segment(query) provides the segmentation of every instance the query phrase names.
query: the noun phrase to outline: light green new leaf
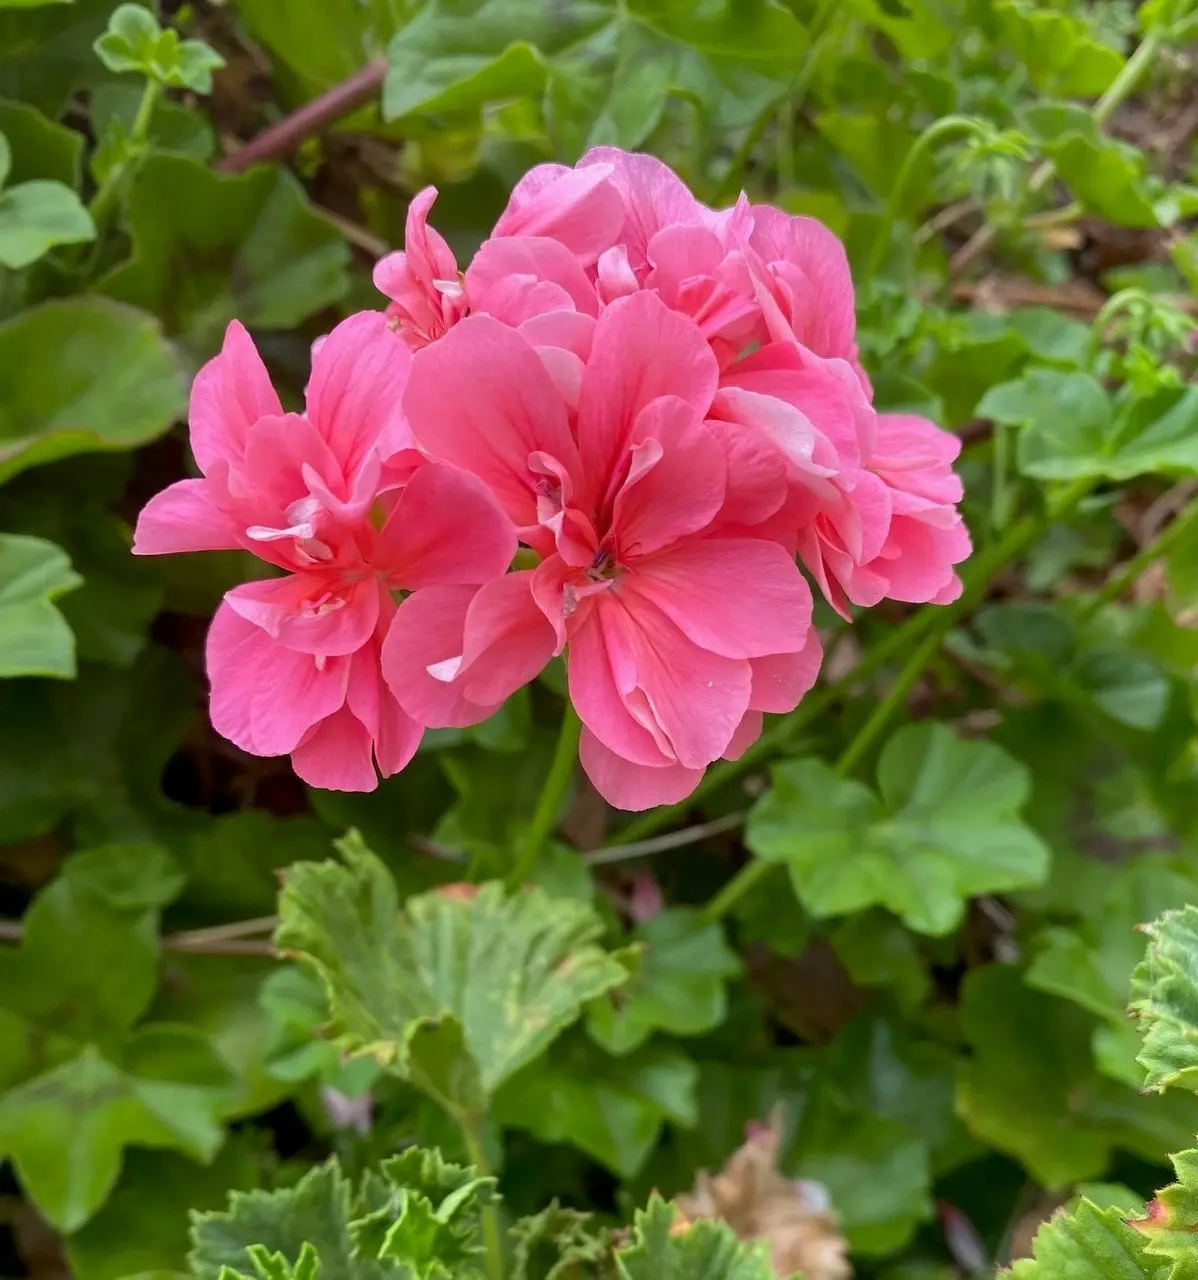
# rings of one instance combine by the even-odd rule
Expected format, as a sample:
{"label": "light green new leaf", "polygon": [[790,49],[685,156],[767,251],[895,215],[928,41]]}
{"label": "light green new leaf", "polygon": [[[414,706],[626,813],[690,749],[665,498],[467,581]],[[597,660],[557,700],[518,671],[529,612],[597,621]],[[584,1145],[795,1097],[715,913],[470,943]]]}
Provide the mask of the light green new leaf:
{"label": "light green new leaf", "polygon": [[332,1032],[343,1049],[376,1057],[458,1113],[478,1116],[494,1088],[540,1054],[581,1012],[584,1003],[627,980],[626,967],[595,944],[603,925],[591,907],[576,901],[551,899],[538,888],[507,896],[499,884],[483,885],[472,898],[452,897],[436,891],[407,899],[401,914],[395,883],[382,863],[353,834],[339,844],[346,863],[299,864],[288,873],[280,903],[279,945],[293,950],[322,975],[332,1011]]}
{"label": "light green new leaf", "polygon": [[590,1213],[563,1207],[555,1200],[538,1214],[517,1220],[509,1229],[513,1244],[513,1280],[575,1280],[581,1268],[596,1267],[608,1258],[610,1251],[610,1231],[595,1226]]}
{"label": "light green new leaf", "polygon": [[237,176],[219,175],[188,155],[152,154],[139,168],[128,197],[126,218],[133,245],[132,257],[100,281],[99,290],[117,299],[155,311],[171,333],[182,335],[203,352],[217,349],[228,322],[236,317],[250,328],[288,329],[342,297],[348,287],[349,250],[343,237],[312,209],[299,182],[285,168],[260,166]]}
{"label": "light green new leaf", "polygon": [[55,246],[92,240],[96,233],[89,213],[71,188],[57,181],[35,180],[6,186],[12,163],[12,152],[5,134],[0,133],[0,265],[18,271],[32,264]]}
{"label": "light green new leaf", "polygon": [[675,1210],[654,1194],[646,1210],[636,1212],[632,1241],[615,1253],[620,1280],[779,1280],[770,1265],[766,1248],[763,1244],[743,1244],[725,1222],[699,1221],[678,1232],[674,1230]]}
{"label": "light green new leaf", "polygon": [[702,1034],[721,1024],[727,1012],[726,982],[741,972],[740,960],[727,944],[721,925],[704,920],[699,910],[673,907],[657,914],[636,930],[629,941],[644,948],[643,956],[628,986],[590,1005],[587,1026],[592,1037],[610,1053],[625,1054],[643,1044],[656,1029],[680,1036]]}
{"label": "light green new leaf", "polygon": [[558,11],[528,0],[432,0],[392,41],[382,107],[386,117],[475,106],[512,97],[544,97],[548,122],[563,154],[574,157],[589,145],[610,144],[633,147],[642,143],[659,121],[670,93],[682,94],[697,103],[717,129],[742,128],[785,91],[806,48],[806,35],[787,9],[773,0],[747,0],[682,9],[667,0],[589,0]]}
{"label": "light green new leaf", "polygon": [[0,325],[0,367],[6,371],[0,394],[0,483],[26,468],[76,453],[132,449],[163,434],[186,406],[186,378],[177,354],[163,337],[152,315],[95,297],[45,302]]}
{"label": "light green new leaf", "polygon": [[1147,1072],[1145,1087],[1160,1092],[1171,1086],[1198,1091],[1198,906],[1188,905],[1183,909],[1169,912],[1143,930],[1149,937],[1148,951],[1131,976],[1132,1012],[1144,1022],[1144,1044],[1138,1059]]}
{"label": "light green new leaf", "polygon": [[38,538],[0,533],[0,677],[35,675],[73,678],[75,674],[74,638],[65,620],[52,601],[81,585],[83,579],[73,571],[66,553],[52,543]]}
{"label": "light green new leaf", "polygon": [[1122,481],[1145,473],[1190,474],[1198,471],[1198,388],[1166,390],[1148,398],[1130,400],[1116,407],[1092,375],[1034,368],[1019,379],[991,388],[978,405],[979,416],[1023,428],[1018,439],[1018,462],[1022,473],[1043,481],[1069,481],[1088,478]]}
{"label": "light green new leaf", "polygon": [[1050,851],[1018,815],[1030,788],[1026,770],[993,743],[960,741],[946,726],[925,722],[900,729],[884,747],[878,766],[879,796],[859,782],[841,778],[821,760],[807,759],[774,766],[772,787],[753,805],[745,842],[758,857],[787,865],[801,903],[817,917],[835,916],[875,905],[886,907],[919,933],[942,934],[957,926],[969,896],[1037,885],[1047,876]]}
{"label": "light green new leaf", "polygon": [[1016,1260],[1010,1272],[1012,1280],[1148,1280],[1157,1272],[1157,1265],[1146,1253],[1144,1238],[1124,1222],[1124,1212],[1117,1207],[1099,1208],[1084,1198],[1075,1208],[1057,1214],[1040,1228],[1033,1245],[1033,1257]]}
{"label": "light green new leaf", "polygon": [[181,41],[173,28],[162,29],[153,13],[142,5],[127,3],[119,6],[111,15],[106,32],[95,43],[96,54],[104,65],[112,72],[138,71],[166,86],[187,89],[200,94],[211,93],[213,71],[224,66],[224,59],[206,44],[197,40]]}
{"label": "light green new leaf", "polygon": [[107,1197],[119,1175],[124,1148],[131,1145],[176,1148],[204,1161],[213,1157],[225,1135],[217,1119],[221,1101],[231,1082],[228,1071],[200,1037],[183,1028],[149,1027],[131,1038],[118,1064],[89,1046],[78,1056],[0,1096],[0,1153],[12,1160],[25,1189],[43,1216],[62,1231],[73,1231],[89,1219]]}
{"label": "light green new leaf", "polygon": [[1092,97],[1103,93],[1124,65],[1124,59],[1118,51],[1095,38],[1084,16],[1034,5],[1026,0],[997,0],[995,8],[1006,42],[1039,90],[1068,97]]}
{"label": "light green new leaf", "polygon": [[1128,1225],[1145,1238],[1144,1252],[1152,1259],[1162,1259],[1175,1264],[1172,1276],[1177,1280],[1193,1274],[1198,1260],[1198,1150],[1189,1150],[1170,1156],[1179,1181],[1158,1192],[1147,1206],[1144,1216],[1129,1220]]}

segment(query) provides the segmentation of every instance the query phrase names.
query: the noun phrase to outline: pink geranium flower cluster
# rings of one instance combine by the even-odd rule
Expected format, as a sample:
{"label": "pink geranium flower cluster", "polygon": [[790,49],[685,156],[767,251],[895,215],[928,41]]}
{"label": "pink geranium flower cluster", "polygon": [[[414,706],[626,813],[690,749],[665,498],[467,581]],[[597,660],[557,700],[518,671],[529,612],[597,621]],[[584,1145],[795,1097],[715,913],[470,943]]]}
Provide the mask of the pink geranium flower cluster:
{"label": "pink geranium flower cluster", "polygon": [[947,603],[962,589],[954,568],[971,550],[959,512],[958,440],[917,416],[877,414],[855,344],[852,282],[841,243],[818,222],[747,202],[716,212],[700,204],[670,169],[650,157],[601,147],[572,168],[542,165],[524,177],[490,237],[464,271],[428,220],[436,192],[423,191],[410,206],[405,248],[378,263],[374,281],[391,305],[348,318],[316,346],[304,414],[284,413],[250,338],[236,323],[193,387],[189,429],[201,477],[170,486],[141,512],[134,550],[145,554],[244,547],[283,572],[229,591],[211,626],[207,656],[213,725],[247,752],[290,755],[297,773],[315,786],[363,791],[405,766],[426,728],[476,724],[564,652],[571,699],[583,723],[580,762],[600,793],[619,808],[640,809],[685,798],[715,759],[734,758],[760,734],[763,713],[791,711],[815,681],[821,657],[805,570],[838,613],[883,600]]}

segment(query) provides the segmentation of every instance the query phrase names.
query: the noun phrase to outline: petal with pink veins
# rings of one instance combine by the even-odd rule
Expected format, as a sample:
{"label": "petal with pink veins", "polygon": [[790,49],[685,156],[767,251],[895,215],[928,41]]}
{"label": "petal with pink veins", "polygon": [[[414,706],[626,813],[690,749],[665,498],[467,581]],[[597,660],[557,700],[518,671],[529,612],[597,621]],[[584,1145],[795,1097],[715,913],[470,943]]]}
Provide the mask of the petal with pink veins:
{"label": "petal with pink veins", "polygon": [[460,666],[456,677],[468,699],[479,704],[497,705],[537,676],[555,654],[556,642],[555,631],[532,596],[533,571],[521,571],[493,579],[482,586],[475,595],[466,612]]}
{"label": "petal with pink veins", "polygon": [[256,626],[240,617],[227,603],[220,604],[209,630],[206,648],[206,666],[211,689],[210,718],[216,731],[249,753],[268,756],[290,754],[312,726],[336,712],[344,704],[349,665],[344,659],[331,659],[321,669],[313,656],[285,648]]}
{"label": "petal with pink veins", "polygon": [[177,482],[151,498],[138,516],[132,549],[134,555],[151,555],[240,548],[242,531],[233,519],[213,501],[211,488],[205,479],[190,479]]}
{"label": "petal with pink veins", "polygon": [[262,630],[283,647],[322,658],[353,654],[370,641],[379,618],[380,588],[373,576],[346,583],[328,574],[295,573],[286,577],[253,581],[234,588],[226,594],[226,602],[239,616]]}
{"label": "petal with pink veins", "polygon": [[282,408],[267,371],[250,336],[240,322],[234,321],[227,327],[221,352],[202,367],[192,385],[189,410],[189,426],[192,451],[201,470],[206,474],[216,460],[222,459],[237,468],[243,457],[246,434],[250,426],[261,417],[282,414]]}
{"label": "petal with pink veins", "polygon": [[738,760],[760,735],[763,725],[762,711],[750,709],[744,715],[723,755],[724,760]]}
{"label": "petal with pink veins", "polygon": [[386,573],[391,587],[411,590],[434,585],[479,585],[505,572],[516,550],[515,530],[484,484],[474,476],[444,464],[431,463],[419,470],[402,490],[375,543],[371,561],[376,568]]}
{"label": "petal with pink veins", "polygon": [[367,792],[377,789],[378,778],[373,761],[372,740],[369,731],[346,705],[319,723],[291,753],[291,761],[296,774],[309,785],[326,790],[354,792]]}
{"label": "petal with pink veins", "polygon": [[652,602],[695,646],[730,659],[743,659],[801,650],[810,628],[812,605],[811,592],[791,556],[778,544],[754,539],[711,539],[694,540],[669,549],[641,563],[621,587],[632,611],[644,601]]}
{"label": "petal with pink veins", "polygon": [[542,237],[523,236],[519,237],[494,237],[484,242],[465,274],[466,294],[473,309],[490,312],[494,309],[488,304],[489,295],[512,276],[523,276],[558,286],[575,309],[589,316],[597,316],[599,308],[595,290],[573,254],[559,241]]}
{"label": "petal with pink veins", "polygon": [[610,167],[604,166],[576,170],[558,165],[543,165],[533,168],[514,188],[507,207],[495,225],[493,237],[543,237],[558,241],[574,254],[583,267],[590,267],[605,248],[617,240],[624,213],[624,203],[610,180]]}
{"label": "petal with pink veins", "polygon": [[705,770],[687,768],[676,763],[657,767],[649,767],[631,762],[607,748],[595,735],[584,729],[580,738],[579,757],[582,768],[598,793],[613,807],[628,811],[641,811],[680,802],[693,792],[702,778]]}
{"label": "petal with pink veins", "polygon": [[794,709],[816,682],[823,656],[822,643],[814,627],[809,630],[804,647],[797,653],[776,654],[751,659],[752,685],[749,705],[752,710],[781,714],[787,713]]}

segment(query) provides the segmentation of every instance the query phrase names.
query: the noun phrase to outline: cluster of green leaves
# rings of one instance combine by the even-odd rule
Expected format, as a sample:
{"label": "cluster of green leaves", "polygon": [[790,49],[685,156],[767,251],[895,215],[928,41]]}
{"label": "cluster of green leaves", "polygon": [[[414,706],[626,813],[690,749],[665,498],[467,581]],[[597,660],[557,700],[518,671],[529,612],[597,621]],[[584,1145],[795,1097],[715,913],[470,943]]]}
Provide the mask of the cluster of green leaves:
{"label": "cluster of green leaves", "polygon": [[[0,906],[0,1152],[22,1197],[54,1228],[79,1280],[185,1270],[189,1208],[203,1209],[190,1246],[194,1274],[267,1280],[380,1271],[455,1277],[486,1273],[496,1223],[511,1277],[768,1280],[764,1258],[712,1223],[681,1229],[651,1190],[674,1196],[725,1162],[751,1123],[779,1111],[782,1173],[822,1183],[855,1256],[885,1276],[939,1275],[952,1260],[934,1205],[955,1205],[997,1254],[1028,1180],[1058,1192],[1098,1178],[1123,1179],[1141,1201],[1198,1128],[1190,915],[1161,926],[1136,981],[1137,924],[1198,898],[1198,521],[1183,512],[1143,556],[1128,533],[1185,503],[1198,469],[1193,353],[1198,170],[1170,122],[1182,114],[1198,21],[1193,0],[562,0],[244,0],[171,8],[172,20],[115,0],[0,0]],[[347,311],[371,305],[369,246],[399,243],[409,193],[438,181],[437,223],[464,262],[526,168],[600,143],[653,150],[715,205],[740,190],[823,220],[845,239],[858,287],[860,348],[880,405],[965,429],[965,513],[977,547],[962,606],[917,614],[907,650],[887,649],[898,615],[874,612],[830,662],[863,664],[833,711],[794,723],[750,780],[733,764],[701,801],[718,834],[624,864],[617,841],[691,821],[666,812],[631,831],[580,803],[569,841],[549,841],[524,892],[504,892],[551,758],[563,684],[557,670],[476,729],[431,733],[411,766],[368,797],[306,791],[280,761],[252,761],[217,742],[203,719],[203,630],[223,591],[256,571],[244,555],[132,561],[129,523],[145,496],[189,472],[179,428],[189,379],[236,315],[251,328],[290,404],[299,403],[311,341]],[[1036,1267],[1092,1266],[1132,1279],[1183,1262],[1193,1159],[1178,1156],[1179,1187],[1133,1229],[1115,1208],[1083,1203],[1045,1233]],[[229,174],[216,155],[385,57],[383,92],[278,161]],[[903,724],[904,664],[935,633],[941,638]],[[1144,1047],[1123,1014],[1130,1000],[1145,1014]],[[264,939],[277,909],[282,962]]]}

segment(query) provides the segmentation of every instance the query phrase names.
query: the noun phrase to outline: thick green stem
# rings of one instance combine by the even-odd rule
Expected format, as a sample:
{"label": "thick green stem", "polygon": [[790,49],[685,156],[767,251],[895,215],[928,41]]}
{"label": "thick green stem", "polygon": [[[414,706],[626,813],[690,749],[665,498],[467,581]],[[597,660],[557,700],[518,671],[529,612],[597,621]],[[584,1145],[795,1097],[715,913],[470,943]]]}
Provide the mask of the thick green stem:
{"label": "thick green stem", "polygon": [[[1011,526],[1000,540],[974,559],[963,575],[964,587],[958,599],[948,606],[923,606],[894,636],[903,635],[904,645],[920,633],[919,620],[930,617],[928,634],[908,658],[888,692],[847,745],[835,765],[836,772],[845,777],[857,766],[888,724],[954,625],[980,601],[995,573],[1023,552],[1052,522],[1073,508],[1091,490],[1090,480],[1074,482],[1039,516],[1026,516]],[[752,861],[741,869],[706,906],[704,913],[708,920],[720,919],[777,864]]]}
{"label": "thick green stem", "polygon": [[919,163],[936,147],[948,139],[968,136],[979,132],[981,124],[971,117],[949,115],[935,121],[919,136],[908,151],[892,187],[885,207],[881,223],[875,237],[866,269],[866,279],[873,282],[882,266],[897,219],[907,194],[911,179]]}
{"label": "thick green stem", "polygon": [[[505,1272],[502,1227],[497,1203],[493,1197],[485,1204],[480,1213],[483,1241],[486,1253],[486,1271],[488,1280],[504,1280]],[[469,1158],[479,1176],[485,1177],[490,1176],[479,1119],[465,1114],[455,1114],[466,1143]]]}
{"label": "thick green stem", "polygon": [[508,879],[509,888],[518,888],[531,878],[542,849],[558,821],[566,795],[573,781],[582,722],[568,699],[565,705],[556,749],[531,820]]}

